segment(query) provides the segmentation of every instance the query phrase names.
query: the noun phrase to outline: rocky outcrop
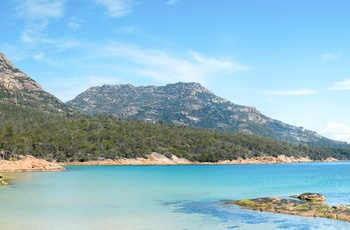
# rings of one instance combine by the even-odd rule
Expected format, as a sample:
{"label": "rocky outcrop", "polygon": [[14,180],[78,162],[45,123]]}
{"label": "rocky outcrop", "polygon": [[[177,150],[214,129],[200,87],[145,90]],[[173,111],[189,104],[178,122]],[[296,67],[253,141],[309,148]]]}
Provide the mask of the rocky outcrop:
{"label": "rocky outcrop", "polygon": [[36,82],[30,78],[25,74],[18,69],[6,58],[4,54],[0,53],[0,85],[7,89],[14,90],[21,90],[25,89],[32,90],[42,90],[42,87]]}
{"label": "rocky outcrop", "polygon": [[49,93],[43,90],[43,88],[34,80],[19,69],[14,66],[6,57],[4,54],[0,53],[0,102],[5,103],[12,104],[26,108],[32,108],[36,110],[47,112],[71,113],[75,111],[74,110]]}
{"label": "rocky outcrop", "polygon": [[318,193],[302,193],[301,195],[297,196],[292,196],[290,197],[301,199],[299,200],[314,201],[325,201],[326,199],[327,198],[323,195]]}
{"label": "rocky outcrop", "polygon": [[[284,164],[301,163],[305,163],[316,162],[308,157],[295,157],[293,156],[289,157],[284,155],[280,155],[276,157],[271,156],[255,157],[246,159],[240,158],[239,158],[235,160],[225,160],[219,161],[216,163],[211,163],[214,164]],[[336,162],[340,160],[338,160],[334,158],[329,157],[319,162]]]}
{"label": "rocky outcrop", "polygon": [[350,222],[350,209],[345,206],[330,206],[320,201],[326,199],[323,195],[316,193],[305,193],[298,196],[301,199],[288,199],[276,197],[267,197],[247,200],[227,201],[226,204],[233,204],[241,206],[245,208],[257,211],[262,211],[301,216],[310,217],[315,217],[328,218],[337,220],[346,221]]}
{"label": "rocky outcrop", "polygon": [[47,161],[42,159],[38,159],[32,156],[22,156],[22,158],[18,160],[13,159],[9,160],[0,160],[0,172],[31,172],[35,171],[39,172],[58,171],[62,171],[66,169],[56,163],[50,162]]}
{"label": "rocky outcrop", "polygon": [[288,157],[284,155],[280,155],[276,157],[270,156],[257,157],[246,159],[239,158],[236,160],[230,160],[232,161],[227,160],[223,161],[219,161],[218,164],[279,164],[298,163],[305,163],[312,162],[314,161],[307,157]]}

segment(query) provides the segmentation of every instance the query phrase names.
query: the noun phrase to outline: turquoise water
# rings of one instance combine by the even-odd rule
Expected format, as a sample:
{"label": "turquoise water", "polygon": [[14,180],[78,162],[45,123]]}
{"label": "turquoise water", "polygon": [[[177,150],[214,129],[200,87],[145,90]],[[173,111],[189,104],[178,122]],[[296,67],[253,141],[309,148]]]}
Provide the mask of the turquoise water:
{"label": "turquoise water", "polygon": [[245,210],[233,205],[228,206],[224,204],[224,200],[253,198],[265,196],[280,196],[284,197],[305,192],[318,192],[326,195],[328,204],[350,204],[350,163],[345,161],[340,163],[321,163],[274,165],[196,165],[174,166],[81,166],[67,167],[68,171],[55,173],[36,173],[6,174],[13,179],[13,185],[0,187],[0,210],[1,222],[0,229],[119,229],[275,229],[350,229],[350,223],[318,218],[309,218]]}

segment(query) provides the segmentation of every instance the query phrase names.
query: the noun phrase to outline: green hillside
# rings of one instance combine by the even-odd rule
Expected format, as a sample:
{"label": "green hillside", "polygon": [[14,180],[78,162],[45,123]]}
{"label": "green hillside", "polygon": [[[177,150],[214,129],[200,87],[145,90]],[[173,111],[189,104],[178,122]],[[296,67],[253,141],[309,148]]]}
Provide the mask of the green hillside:
{"label": "green hillside", "polygon": [[4,149],[17,154],[30,154],[44,159],[63,161],[83,161],[107,158],[111,159],[145,157],[152,152],[158,152],[168,156],[174,155],[196,161],[215,162],[219,160],[230,160],[240,158],[250,158],[258,156],[277,156],[282,154],[287,156],[306,157],[316,160],[321,160],[331,156],[340,159],[350,159],[350,149],[315,147],[279,141],[264,137],[240,133],[231,133],[219,131],[194,128],[188,126],[172,125],[161,123],[150,123],[139,121],[121,119],[111,115],[97,115],[92,117],[87,115],[58,115],[45,113],[30,109],[20,108],[11,104],[0,103],[0,149]]}

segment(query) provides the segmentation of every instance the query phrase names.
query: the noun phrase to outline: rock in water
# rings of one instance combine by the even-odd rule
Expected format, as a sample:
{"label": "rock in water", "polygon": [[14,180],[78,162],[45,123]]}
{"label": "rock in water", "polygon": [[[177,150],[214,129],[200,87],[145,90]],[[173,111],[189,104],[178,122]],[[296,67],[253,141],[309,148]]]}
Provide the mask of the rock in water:
{"label": "rock in water", "polygon": [[317,193],[303,193],[300,195],[296,197],[301,200],[312,201],[322,201],[326,200],[326,197],[324,195]]}
{"label": "rock in water", "polygon": [[254,199],[245,200],[227,201],[226,204],[234,204],[253,210],[258,211],[262,211],[278,213],[284,214],[297,215],[307,217],[317,217],[328,218],[337,220],[346,221],[350,222],[350,209],[345,206],[330,206],[322,202],[322,201],[326,199],[322,194],[314,193],[304,193],[298,196],[291,196],[295,198],[299,198],[299,200],[293,199],[287,199],[276,197],[266,197]]}

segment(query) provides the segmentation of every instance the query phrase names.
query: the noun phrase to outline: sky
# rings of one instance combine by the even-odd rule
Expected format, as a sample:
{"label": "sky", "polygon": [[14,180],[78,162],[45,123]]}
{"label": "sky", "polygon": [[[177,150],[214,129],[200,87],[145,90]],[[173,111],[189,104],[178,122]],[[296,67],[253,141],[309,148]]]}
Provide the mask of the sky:
{"label": "sky", "polygon": [[255,107],[265,115],[289,124],[313,130],[328,138],[350,142],[350,13],[350,1],[345,0],[84,0],[0,0],[0,52],[4,53],[13,64],[39,83],[44,89],[65,102],[72,99],[92,86],[112,85],[129,83],[135,86],[145,86],[150,85],[163,86],[170,83],[185,82],[198,82],[215,94],[237,104]]}

